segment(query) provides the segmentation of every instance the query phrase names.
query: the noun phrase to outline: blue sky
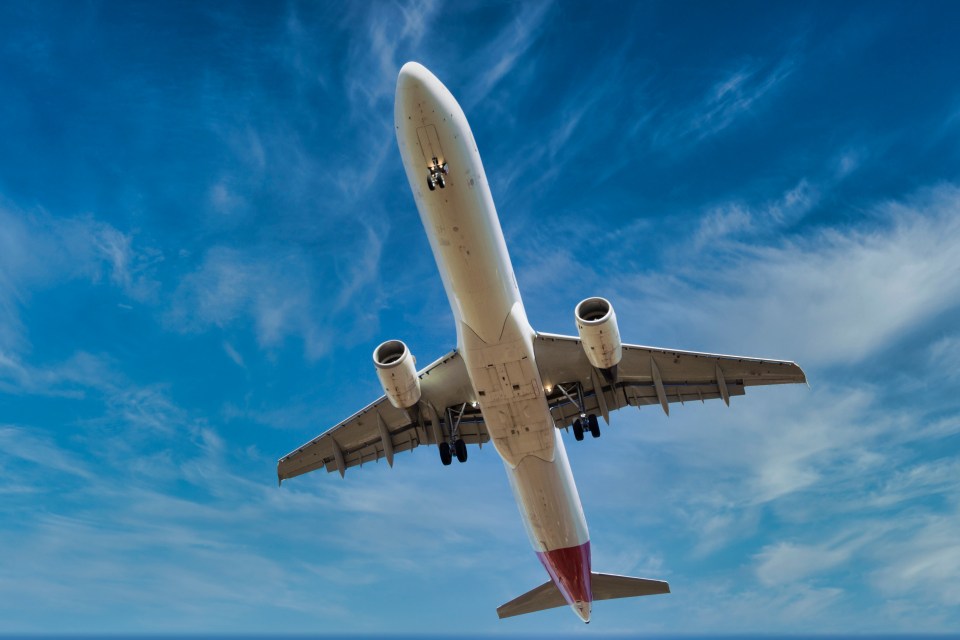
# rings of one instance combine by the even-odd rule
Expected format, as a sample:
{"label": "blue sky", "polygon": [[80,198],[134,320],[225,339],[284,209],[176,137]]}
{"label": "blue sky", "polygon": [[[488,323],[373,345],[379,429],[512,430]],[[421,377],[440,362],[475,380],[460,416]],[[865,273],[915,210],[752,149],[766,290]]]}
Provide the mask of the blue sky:
{"label": "blue sky", "polygon": [[[956,631],[960,626],[960,153],[959,10],[953,3],[569,3],[554,3],[13,3],[0,8],[0,632],[233,632],[661,632]],[[599,603],[587,628],[565,609],[498,622],[494,608],[546,579],[523,532],[499,459],[490,448],[472,452],[469,464],[444,468],[428,447],[346,475],[311,474],[276,487],[275,460],[379,395],[370,353],[383,338],[403,338],[423,363],[454,347],[453,321],[400,162],[392,125],[395,74],[407,59],[429,66],[461,102],[480,147],[531,321],[541,331],[574,333],[573,306],[591,294],[611,299],[628,342],[795,360],[805,367],[811,388],[755,389],[732,403],[620,412],[599,441],[567,444],[591,531],[596,569],[670,580],[671,596]]]}

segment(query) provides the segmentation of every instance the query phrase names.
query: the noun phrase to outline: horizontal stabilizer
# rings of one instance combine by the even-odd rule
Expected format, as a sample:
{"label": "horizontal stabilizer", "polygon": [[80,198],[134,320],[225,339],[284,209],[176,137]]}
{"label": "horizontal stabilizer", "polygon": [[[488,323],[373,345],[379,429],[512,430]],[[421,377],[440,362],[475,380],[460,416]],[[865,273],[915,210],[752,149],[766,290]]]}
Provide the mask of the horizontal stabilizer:
{"label": "horizontal stabilizer", "polygon": [[567,604],[562,594],[553,581],[549,581],[499,607],[497,612],[500,619],[558,607]]}
{"label": "horizontal stabilizer", "polygon": [[[614,599],[670,593],[669,583],[663,581],[600,573],[591,573],[593,601],[600,600]],[[497,612],[500,619],[558,607],[568,604],[559,589],[553,581],[549,581],[499,607]]]}
{"label": "horizontal stabilizer", "polygon": [[613,574],[591,573],[593,600],[602,600],[623,598],[670,593],[669,584],[665,581],[631,577]]}

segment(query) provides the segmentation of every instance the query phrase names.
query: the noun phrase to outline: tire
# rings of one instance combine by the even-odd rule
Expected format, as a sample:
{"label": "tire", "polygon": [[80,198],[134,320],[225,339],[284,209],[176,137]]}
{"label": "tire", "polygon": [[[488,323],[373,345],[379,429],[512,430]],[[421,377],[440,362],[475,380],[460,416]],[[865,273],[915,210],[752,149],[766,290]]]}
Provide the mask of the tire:
{"label": "tire", "polygon": [[427,180],[427,184],[430,191],[434,191],[436,189],[436,185],[432,178],[433,177],[428,177]]}
{"label": "tire", "polygon": [[457,439],[454,444],[454,449],[456,457],[460,463],[466,462],[468,458],[468,453],[466,445],[463,439]]}
{"label": "tire", "polygon": [[437,183],[441,189],[446,187],[445,186],[445,180],[443,176],[444,175],[438,175],[437,178]]}
{"label": "tire", "polygon": [[584,438],[584,433],[582,420],[579,418],[574,421],[573,425],[573,430],[574,436],[577,441],[582,441]]}
{"label": "tire", "polygon": [[597,438],[600,436],[600,428],[598,420],[596,414],[592,414],[588,416],[588,427],[592,437]]}
{"label": "tire", "polygon": [[450,465],[452,461],[451,449],[448,442],[440,442],[439,449],[441,461],[444,466]]}

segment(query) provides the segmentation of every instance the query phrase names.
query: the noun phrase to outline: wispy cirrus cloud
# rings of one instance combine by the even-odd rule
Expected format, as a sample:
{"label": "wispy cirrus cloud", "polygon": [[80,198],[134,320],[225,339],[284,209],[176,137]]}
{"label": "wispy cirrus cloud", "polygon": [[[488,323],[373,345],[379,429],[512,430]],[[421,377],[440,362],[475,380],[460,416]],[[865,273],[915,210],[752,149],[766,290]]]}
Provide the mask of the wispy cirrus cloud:
{"label": "wispy cirrus cloud", "polygon": [[799,221],[818,204],[820,197],[819,188],[804,178],[799,181],[779,197],[755,207],[739,202],[728,202],[709,209],[702,217],[693,238],[694,244],[699,250],[711,244],[728,242],[733,238],[743,239],[747,236],[758,234],[773,234]]}
{"label": "wispy cirrus cloud", "polygon": [[[84,459],[56,445],[51,439],[14,425],[1,425],[0,430],[0,445],[5,457],[10,457],[35,465],[34,474],[41,475],[53,472],[60,472],[86,479],[94,478],[94,471]],[[5,483],[18,481],[12,474],[4,473]],[[38,473],[37,468],[42,469]]]}
{"label": "wispy cirrus cloud", "polygon": [[35,293],[68,281],[83,280],[95,284],[107,281],[131,301],[145,302],[153,299],[159,291],[159,284],[155,279],[155,269],[163,259],[162,253],[154,249],[135,246],[133,236],[91,216],[71,217],[55,217],[44,211],[26,212],[10,205],[0,205],[0,226],[3,230],[0,239],[0,348],[19,349],[30,341],[21,321],[21,310]]}
{"label": "wispy cirrus cloud", "polygon": [[779,542],[763,549],[756,557],[756,574],[760,582],[768,586],[800,582],[850,561],[854,549],[852,545],[844,545],[828,544],[808,546],[789,542]]}
{"label": "wispy cirrus cloud", "polygon": [[526,55],[539,38],[552,10],[552,3],[543,1],[516,4],[516,11],[497,36],[475,54],[472,64],[476,70],[462,103],[465,110],[470,111],[490,94],[500,83],[521,62],[535,59]]}
{"label": "wispy cirrus cloud", "polygon": [[[214,629],[258,629],[264,589],[271,592],[267,608],[301,620],[323,620],[334,628],[356,628],[356,611],[369,608],[369,584],[378,583],[381,590],[401,587],[390,580],[397,571],[404,572],[403,588],[436,580],[436,573],[456,567],[463,572],[497,561],[504,547],[525,547],[514,506],[483,481],[500,462],[492,453],[441,483],[435,476],[447,472],[428,448],[408,454],[391,471],[383,464],[354,473],[351,481],[314,476],[287,483],[280,490],[270,481],[275,460],[225,436],[201,415],[178,406],[163,387],[136,385],[102,361],[96,376],[65,375],[62,367],[29,372],[34,381],[21,392],[40,397],[48,391],[38,381],[75,378],[86,399],[98,399],[101,413],[73,423],[69,430],[32,424],[0,427],[0,468],[8,489],[0,494],[17,525],[0,532],[9,560],[0,576],[5,629],[22,631],[60,627],[30,614],[33,604],[53,596],[65,600],[71,627],[126,631],[149,625],[155,630],[186,631],[201,625]],[[208,605],[213,602],[230,614],[212,621]],[[437,545],[457,548],[455,557],[437,553]],[[43,510],[35,509],[36,493],[48,494]],[[449,504],[451,490],[463,499]],[[505,483],[498,488],[504,496],[510,494]],[[381,536],[387,522],[392,535]],[[383,623],[371,616],[366,624]]]}
{"label": "wispy cirrus cloud", "polygon": [[356,7],[344,20],[349,21],[361,20],[364,27],[360,37],[353,41],[349,50],[344,78],[348,96],[358,109],[363,108],[368,112],[376,112],[385,103],[392,103],[399,68],[407,61],[399,56],[420,53],[422,45],[441,9],[441,3],[431,0],[427,2],[400,2],[374,10],[369,7]]}
{"label": "wispy cirrus cloud", "polygon": [[[168,325],[181,331],[198,332],[213,327],[252,327],[260,346],[267,350],[279,348],[289,337],[301,340],[308,358],[315,359],[327,352],[335,328],[342,339],[352,331],[364,334],[377,323],[376,314],[358,314],[351,308],[351,331],[344,332],[339,324],[349,306],[365,298],[375,307],[379,289],[376,280],[380,272],[382,231],[361,222],[365,236],[348,240],[356,249],[339,260],[327,260],[324,253],[309,254],[296,245],[285,246],[268,243],[242,248],[215,246],[206,251],[197,267],[183,277],[174,292],[166,317]],[[236,362],[235,353],[226,352]]]}
{"label": "wispy cirrus cloud", "polygon": [[[617,518],[621,529],[637,528],[639,540],[651,539],[651,532],[670,531],[678,543],[661,541],[648,551],[679,575],[688,597],[699,602],[696,626],[721,615],[726,606],[716,600],[765,593],[781,604],[774,617],[756,616],[749,620],[760,628],[789,628],[794,608],[822,607],[833,630],[864,622],[834,609],[854,592],[904,596],[913,588],[921,588],[939,603],[950,604],[956,593],[952,576],[956,546],[945,534],[954,519],[955,494],[960,486],[954,461],[948,456],[960,427],[957,412],[939,421],[921,409],[892,409],[880,391],[864,391],[859,382],[842,386],[835,381],[828,387],[753,390],[730,406],[678,406],[668,419],[655,409],[617,413],[607,433],[618,432],[629,467],[607,467],[600,475],[578,473],[581,494],[597,519]],[[598,468],[606,457],[604,452],[578,449],[572,454],[574,470]],[[886,611],[880,620],[860,629],[910,628],[910,615]],[[714,597],[707,597],[717,566],[723,574],[739,582],[721,587]],[[738,570],[742,556],[760,540],[745,575]],[[643,504],[642,517],[623,514],[623,503]],[[926,461],[922,452],[932,448],[946,453],[942,460]],[[940,619],[927,629],[946,624]]]}
{"label": "wispy cirrus cloud", "polygon": [[[624,428],[631,469],[605,466],[603,473],[578,477],[585,503],[628,526],[660,531],[667,526],[685,542],[671,556],[669,543],[648,550],[686,578],[692,597],[712,603],[699,608],[696,624],[730,619],[726,600],[765,602],[778,612],[775,618],[752,617],[750,623],[769,630],[813,614],[829,619],[834,630],[862,628],[862,620],[842,614],[853,593],[909,599],[909,588],[922,588],[939,608],[953,603],[954,546],[943,533],[951,526],[958,480],[951,454],[960,425],[956,409],[934,401],[950,373],[955,333],[951,320],[960,304],[956,255],[960,249],[960,228],[954,214],[960,205],[957,187],[940,184],[896,200],[881,200],[869,208],[869,224],[810,227],[788,237],[764,234],[762,225],[791,225],[818,191],[802,182],[779,197],[743,206],[745,225],[715,236],[716,243],[690,243],[682,234],[672,239],[661,269],[616,285],[624,298],[615,301],[622,326],[631,326],[632,335],[658,335],[655,344],[794,359],[805,366],[813,388],[755,389],[732,407],[678,406],[668,420],[658,410],[620,411],[607,433]],[[749,572],[739,584],[719,585],[709,577],[710,567],[721,566],[726,574],[738,570],[727,561],[745,553],[750,548]],[[904,359],[892,354],[912,352],[922,368],[910,370],[912,403],[901,406],[894,397]],[[880,612],[874,628],[910,629],[911,610]],[[603,454],[585,449],[572,453],[574,469],[603,467]],[[596,266],[580,264],[581,281],[603,283],[611,276]],[[643,517],[618,515],[623,501],[645,504]],[[688,556],[691,568],[705,577],[692,579],[683,569]],[[941,628],[952,619],[940,617],[924,628]],[[942,451],[944,457],[931,460],[928,451]],[[611,487],[630,487],[629,496]]]}
{"label": "wispy cirrus cloud", "polygon": [[[744,242],[721,243],[704,253],[675,253],[668,264],[672,274],[668,288],[661,280],[639,277],[621,281],[629,309],[633,300],[642,300],[646,313],[636,315],[651,320],[685,318],[683,332],[692,332],[719,349],[732,352],[789,353],[806,364],[855,362],[875,353],[920,323],[960,304],[960,266],[952,258],[960,249],[960,225],[954,212],[960,204],[960,190],[949,184],[920,191],[904,201],[881,202],[875,205],[877,224],[859,228],[822,228],[806,236],[769,245]],[[715,317],[742,328],[733,335],[712,321]]]}
{"label": "wispy cirrus cloud", "polygon": [[183,278],[175,291],[168,319],[174,327],[189,331],[198,331],[210,326],[224,327],[251,322],[260,346],[267,348],[276,347],[291,334],[303,338],[307,353],[320,355],[326,348],[326,340],[316,319],[320,318],[314,264],[298,250],[272,252],[256,257],[250,252],[224,247],[213,247],[207,252],[197,269]]}
{"label": "wispy cirrus cloud", "polygon": [[793,56],[788,56],[774,63],[748,62],[725,74],[705,91],[701,98],[688,106],[674,111],[653,130],[652,142],[657,147],[672,150],[687,148],[708,138],[718,135],[738,122],[757,112],[764,100],[769,98],[796,70],[799,61]]}

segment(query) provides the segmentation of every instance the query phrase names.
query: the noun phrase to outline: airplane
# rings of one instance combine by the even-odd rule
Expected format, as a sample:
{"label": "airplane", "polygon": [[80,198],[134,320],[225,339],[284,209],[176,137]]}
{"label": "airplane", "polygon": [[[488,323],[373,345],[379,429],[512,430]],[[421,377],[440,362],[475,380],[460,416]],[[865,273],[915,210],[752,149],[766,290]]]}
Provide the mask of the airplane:
{"label": "airplane", "polygon": [[395,97],[395,128],[402,161],[453,312],[458,347],[419,371],[406,343],[388,339],[373,350],[373,363],[385,395],[278,461],[278,482],[318,469],[345,475],[346,469],[383,459],[392,467],[395,455],[422,445],[436,445],[443,465],[468,461],[467,445],[490,443],[502,459],[529,539],[550,580],[497,608],[498,617],[504,618],[568,605],[581,620],[589,622],[594,601],[671,592],[665,581],[593,572],[588,529],[560,430],[572,430],[575,441],[601,436],[598,414],[609,424],[609,413],[627,406],[659,405],[668,416],[671,403],[721,398],[729,407],[731,397],[744,394],[747,386],[806,382],[805,374],[796,363],[622,344],[613,305],[601,296],[582,300],[574,309],[578,337],[535,332],[528,321],[478,147],[463,111],[449,90],[423,65],[408,61],[399,72]]}

